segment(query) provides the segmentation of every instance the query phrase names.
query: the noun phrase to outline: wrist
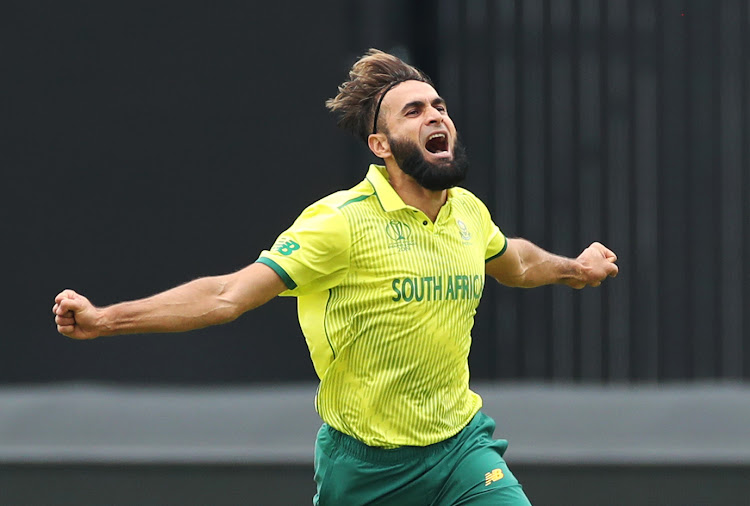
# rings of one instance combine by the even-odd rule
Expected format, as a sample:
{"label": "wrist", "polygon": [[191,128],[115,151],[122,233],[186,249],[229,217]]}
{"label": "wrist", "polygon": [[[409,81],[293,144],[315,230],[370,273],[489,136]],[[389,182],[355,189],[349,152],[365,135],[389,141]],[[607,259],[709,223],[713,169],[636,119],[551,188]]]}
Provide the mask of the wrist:
{"label": "wrist", "polygon": [[115,335],[116,332],[113,325],[114,319],[112,313],[111,307],[106,307],[102,308],[94,308],[96,316],[94,321],[96,336],[108,336]]}
{"label": "wrist", "polygon": [[585,286],[585,265],[577,259],[565,259],[567,260],[561,272],[559,283],[567,285],[577,289]]}

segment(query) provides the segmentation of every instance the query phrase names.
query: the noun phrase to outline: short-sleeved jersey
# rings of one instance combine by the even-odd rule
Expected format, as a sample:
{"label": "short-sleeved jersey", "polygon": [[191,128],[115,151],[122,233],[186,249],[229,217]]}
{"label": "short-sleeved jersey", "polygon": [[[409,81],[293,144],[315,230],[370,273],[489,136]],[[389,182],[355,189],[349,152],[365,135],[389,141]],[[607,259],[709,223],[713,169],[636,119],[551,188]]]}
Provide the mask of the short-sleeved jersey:
{"label": "short-sleeved jersey", "polygon": [[281,295],[297,296],[299,319],[320,384],[315,405],[322,419],[332,427],[374,447],[422,446],[442,441],[458,433],[481,408],[481,398],[469,389],[468,357],[474,316],[484,287],[485,262],[504,253],[508,241],[493,222],[485,205],[466,189],[452,188],[434,223],[421,211],[404,203],[389,183],[384,167],[372,165],[365,180],[350,190],[334,193],[307,208],[269,251],[262,252],[258,261],[277,271],[289,289]]}

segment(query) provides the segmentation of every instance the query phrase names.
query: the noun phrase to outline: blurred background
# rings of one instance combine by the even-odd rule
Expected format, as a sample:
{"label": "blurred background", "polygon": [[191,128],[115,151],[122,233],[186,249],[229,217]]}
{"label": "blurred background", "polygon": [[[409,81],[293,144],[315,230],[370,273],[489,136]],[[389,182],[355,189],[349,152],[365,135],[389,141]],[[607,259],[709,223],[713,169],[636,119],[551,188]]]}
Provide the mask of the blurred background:
{"label": "blurred background", "polygon": [[496,435],[511,440],[507,459],[535,505],[750,504],[750,319],[744,314],[750,300],[750,104],[750,2],[746,0],[456,0],[285,2],[110,2],[6,1],[2,23],[2,233],[7,282],[1,296],[5,312],[0,343],[0,504],[311,504],[313,439],[320,422],[312,406],[317,381],[297,322],[295,300],[278,299],[228,325],[185,334],[114,337],[84,343],[57,335],[51,313],[54,295],[73,287],[99,305],[147,296],[200,276],[230,272],[253,262],[310,202],[360,182],[373,158],[361,142],[338,129],[324,105],[358,56],[372,46],[396,54],[432,76],[469,151],[472,167],[465,186],[482,198],[506,235],[525,237],[553,252],[573,256],[598,239],[619,254],[620,275],[597,290],[575,291],[560,286],[520,291],[488,284],[476,320],[471,358],[472,383],[499,424]]}

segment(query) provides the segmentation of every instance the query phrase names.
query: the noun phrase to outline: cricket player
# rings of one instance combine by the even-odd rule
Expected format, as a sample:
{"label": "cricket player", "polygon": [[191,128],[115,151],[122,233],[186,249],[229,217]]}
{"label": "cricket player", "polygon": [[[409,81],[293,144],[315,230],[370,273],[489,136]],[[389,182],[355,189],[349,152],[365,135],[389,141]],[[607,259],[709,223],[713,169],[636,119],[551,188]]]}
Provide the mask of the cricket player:
{"label": "cricket player", "polygon": [[201,278],[144,299],[99,308],[71,289],[56,296],[53,310],[59,333],[78,340],[130,333],[180,332],[228,322],[280,295],[297,297],[299,321],[320,383],[315,405],[324,423],[317,436],[315,455],[316,506],[405,505],[407,506],[490,505],[518,506],[531,504],[503,458],[508,441],[494,439],[495,422],[481,411],[482,399],[469,388],[468,357],[474,316],[488,275],[504,285],[528,288],[560,282],[577,289],[597,285],[618,273],[615,253],[595,242],[574,259],[554,255],[521,238],[507,238],[494,223],[484,203],[460,186],[469,164],[445,103],[425,74],[396,57],[373,49],[356,61],[336,97],[327,101],[327,107],[339,116],[339,125],[361,138],[384,165],[371,165],[364,180],[349,190],[336,192],[309,206],[254,263],[232,274]]}

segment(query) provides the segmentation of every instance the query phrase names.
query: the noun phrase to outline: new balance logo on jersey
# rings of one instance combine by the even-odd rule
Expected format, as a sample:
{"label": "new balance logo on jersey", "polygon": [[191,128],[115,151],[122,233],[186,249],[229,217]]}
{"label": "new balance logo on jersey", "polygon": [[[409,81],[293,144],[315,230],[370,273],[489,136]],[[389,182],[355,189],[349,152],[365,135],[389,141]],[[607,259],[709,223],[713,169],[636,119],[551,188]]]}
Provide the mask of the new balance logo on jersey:
{"label": "new balance logo on jersey", "polygon": [[288,256],[292,254],[296,250],[300,249],[300,245],[292,240],[287,240],[281,239],[276,243],[272,249],[272,251],[277,251],[283,255]]}
{"label": "new balance logo on jersey", "polygon": [[502,469],[493,469],[491,472],[485,474],[485,486],[488,486],[494,482],[498,481],[505,477]]}

